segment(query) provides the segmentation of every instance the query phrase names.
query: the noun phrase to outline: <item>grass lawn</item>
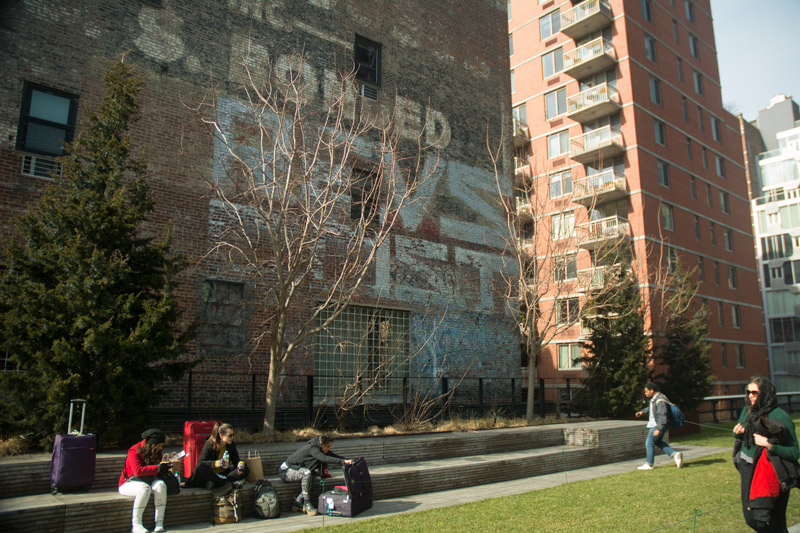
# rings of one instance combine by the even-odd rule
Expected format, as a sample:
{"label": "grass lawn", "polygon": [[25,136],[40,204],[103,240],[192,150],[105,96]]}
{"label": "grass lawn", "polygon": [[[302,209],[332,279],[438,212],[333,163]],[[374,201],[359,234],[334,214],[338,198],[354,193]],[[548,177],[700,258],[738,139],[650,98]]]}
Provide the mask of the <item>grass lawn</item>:
{"label": "grass lawn", "polygon": [[[325,530],[353,532],[501,531],[505,532],[553,531],[642,532],[660,531],[677,532],[751,532],[744,523],[741,513],[739,493],[739,476],[732,464],[730,453],[726,452],[686,462],[682,470],[667,465],[648,472],[634,471],[602,478],[572,483],[522,494],[439,509],[356,522],[343,526],[327,526]],[[673,440],[674,444],[721,446],[732,446],[731,430],[734,424],[727,423],[701,428],[701,434]],[[796,491],[790,498],[787,520],[789,525],[800,523],[800,491]],[[797,423],[800,414],[792,417]]]}

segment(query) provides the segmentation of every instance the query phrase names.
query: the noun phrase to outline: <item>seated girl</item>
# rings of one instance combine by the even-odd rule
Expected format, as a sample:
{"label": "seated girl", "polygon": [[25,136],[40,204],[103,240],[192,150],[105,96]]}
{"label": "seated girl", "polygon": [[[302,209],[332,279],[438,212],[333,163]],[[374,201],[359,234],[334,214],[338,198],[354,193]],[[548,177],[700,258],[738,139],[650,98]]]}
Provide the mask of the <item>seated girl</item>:
{"label": "seated girl", "polygon": [[119,480],[119,494],[134,497],[132,517],[132,533],[145,533],[149,531],[142,525],[142,516],[152,491],[154,495],[155,511],[155,527],[154,532],[164,532],[164,517],[167,500],[167,486],[162,478],[166,475],[171,467],[170,463],[162,462],[162,452],[165,435],[160,429],[148,429],[142,435],[143,440],[135,444],[129,449],[123,471]]}
{"label": "seated girl", "polygon": [[235,487],[243,484],[249,470],[240,458],[238,451],[234,442],[234,430],[230,424],[217,422],[213,428],[210,436],[206,441],[200,454],[190,482],[188,486],[203,487],[210,489],[221,487],[230,481]]}

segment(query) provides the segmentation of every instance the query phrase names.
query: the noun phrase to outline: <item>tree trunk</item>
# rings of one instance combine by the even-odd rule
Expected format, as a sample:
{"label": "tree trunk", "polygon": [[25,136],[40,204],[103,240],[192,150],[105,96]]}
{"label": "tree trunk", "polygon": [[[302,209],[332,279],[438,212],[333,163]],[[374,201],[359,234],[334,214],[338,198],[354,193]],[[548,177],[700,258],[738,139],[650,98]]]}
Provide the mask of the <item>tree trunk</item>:
{"label": "tree trunk", "polygon": [[535,417],[535,392],[536,372],[532,357],[529,361],[528,372],[528,387],[527,394],[526,415],[526,419],[532,422]]}
{"label": "tree trunk", "polygon": [[281,369],[277,360],[279,356],[273,355],[270,359],[269,373],[265,399],[265,408],[262,426],[262,433],[268,436],[274,435],[275,431],[275,422],[276,410],[280,385],[280,379]]}

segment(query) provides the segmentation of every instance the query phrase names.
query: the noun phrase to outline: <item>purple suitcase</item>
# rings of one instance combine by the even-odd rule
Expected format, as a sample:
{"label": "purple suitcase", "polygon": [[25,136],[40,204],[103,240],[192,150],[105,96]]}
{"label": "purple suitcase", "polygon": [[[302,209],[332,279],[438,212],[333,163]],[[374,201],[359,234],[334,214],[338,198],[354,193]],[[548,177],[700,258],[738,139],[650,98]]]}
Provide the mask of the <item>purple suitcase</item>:
{"label": "purple suitcase", "polygon": [[373,502],[372,495],[372,484],[366,461],[360,457],[353,465],[345,465],[343,469],[347,490],[335,489],[331,491],[327,491],[320,496],[318,502],[318,513],[336,516],[353,517],[372,507]]}
{"label": "purple suitcase", "polygon": [[[96,462],[96,435],[82,435],[85,415],[85,400],[71,400],[67,434],[56,434],[52,456],[50,478],[51,489],[53,494],[59,491],[82,490],[88,490],[94,482]],[[80,431],[76,433],[72,432],[73,407],[78,403],[82,404],[82,410]]]}

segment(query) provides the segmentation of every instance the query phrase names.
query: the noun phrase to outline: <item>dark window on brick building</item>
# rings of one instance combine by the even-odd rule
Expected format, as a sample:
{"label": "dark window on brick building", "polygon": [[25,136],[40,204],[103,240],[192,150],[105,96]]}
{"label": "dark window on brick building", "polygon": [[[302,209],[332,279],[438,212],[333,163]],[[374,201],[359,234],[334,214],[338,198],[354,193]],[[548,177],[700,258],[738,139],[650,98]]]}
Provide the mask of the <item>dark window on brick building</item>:
{"label": "dark window on brick building", "polygon": [[378,218],[379,200],[379,193],[374,174],[367,171],[357,169],[353,169],[351,179],[350,188],[351,200],[350,213],[351,221],[358,221],[363,219],[367,225],[372,225],[379,222]]}
{"label": "dark window on brick building", "polygon": [[360,36],[356,36],[354,51],[354,57],[356,72],[356,79],[379,87],[381,83],[381,45]]}
{"label": "dark window on brick building", "polygon": [[77,96],[30,83],[25,83],[16,146],[17,150],[49,156],[60,156],[64,154],[63,144],[72,141],[74,133],[77,108]]}
{"label": "dark window on brick building", "polygon": [[207,280],[203,283],[201,328],[198,341],[207,349],[219,352],[238,351],[244,347],[245,330],[243,301],[244,293],[244,283],[216,280]]}

